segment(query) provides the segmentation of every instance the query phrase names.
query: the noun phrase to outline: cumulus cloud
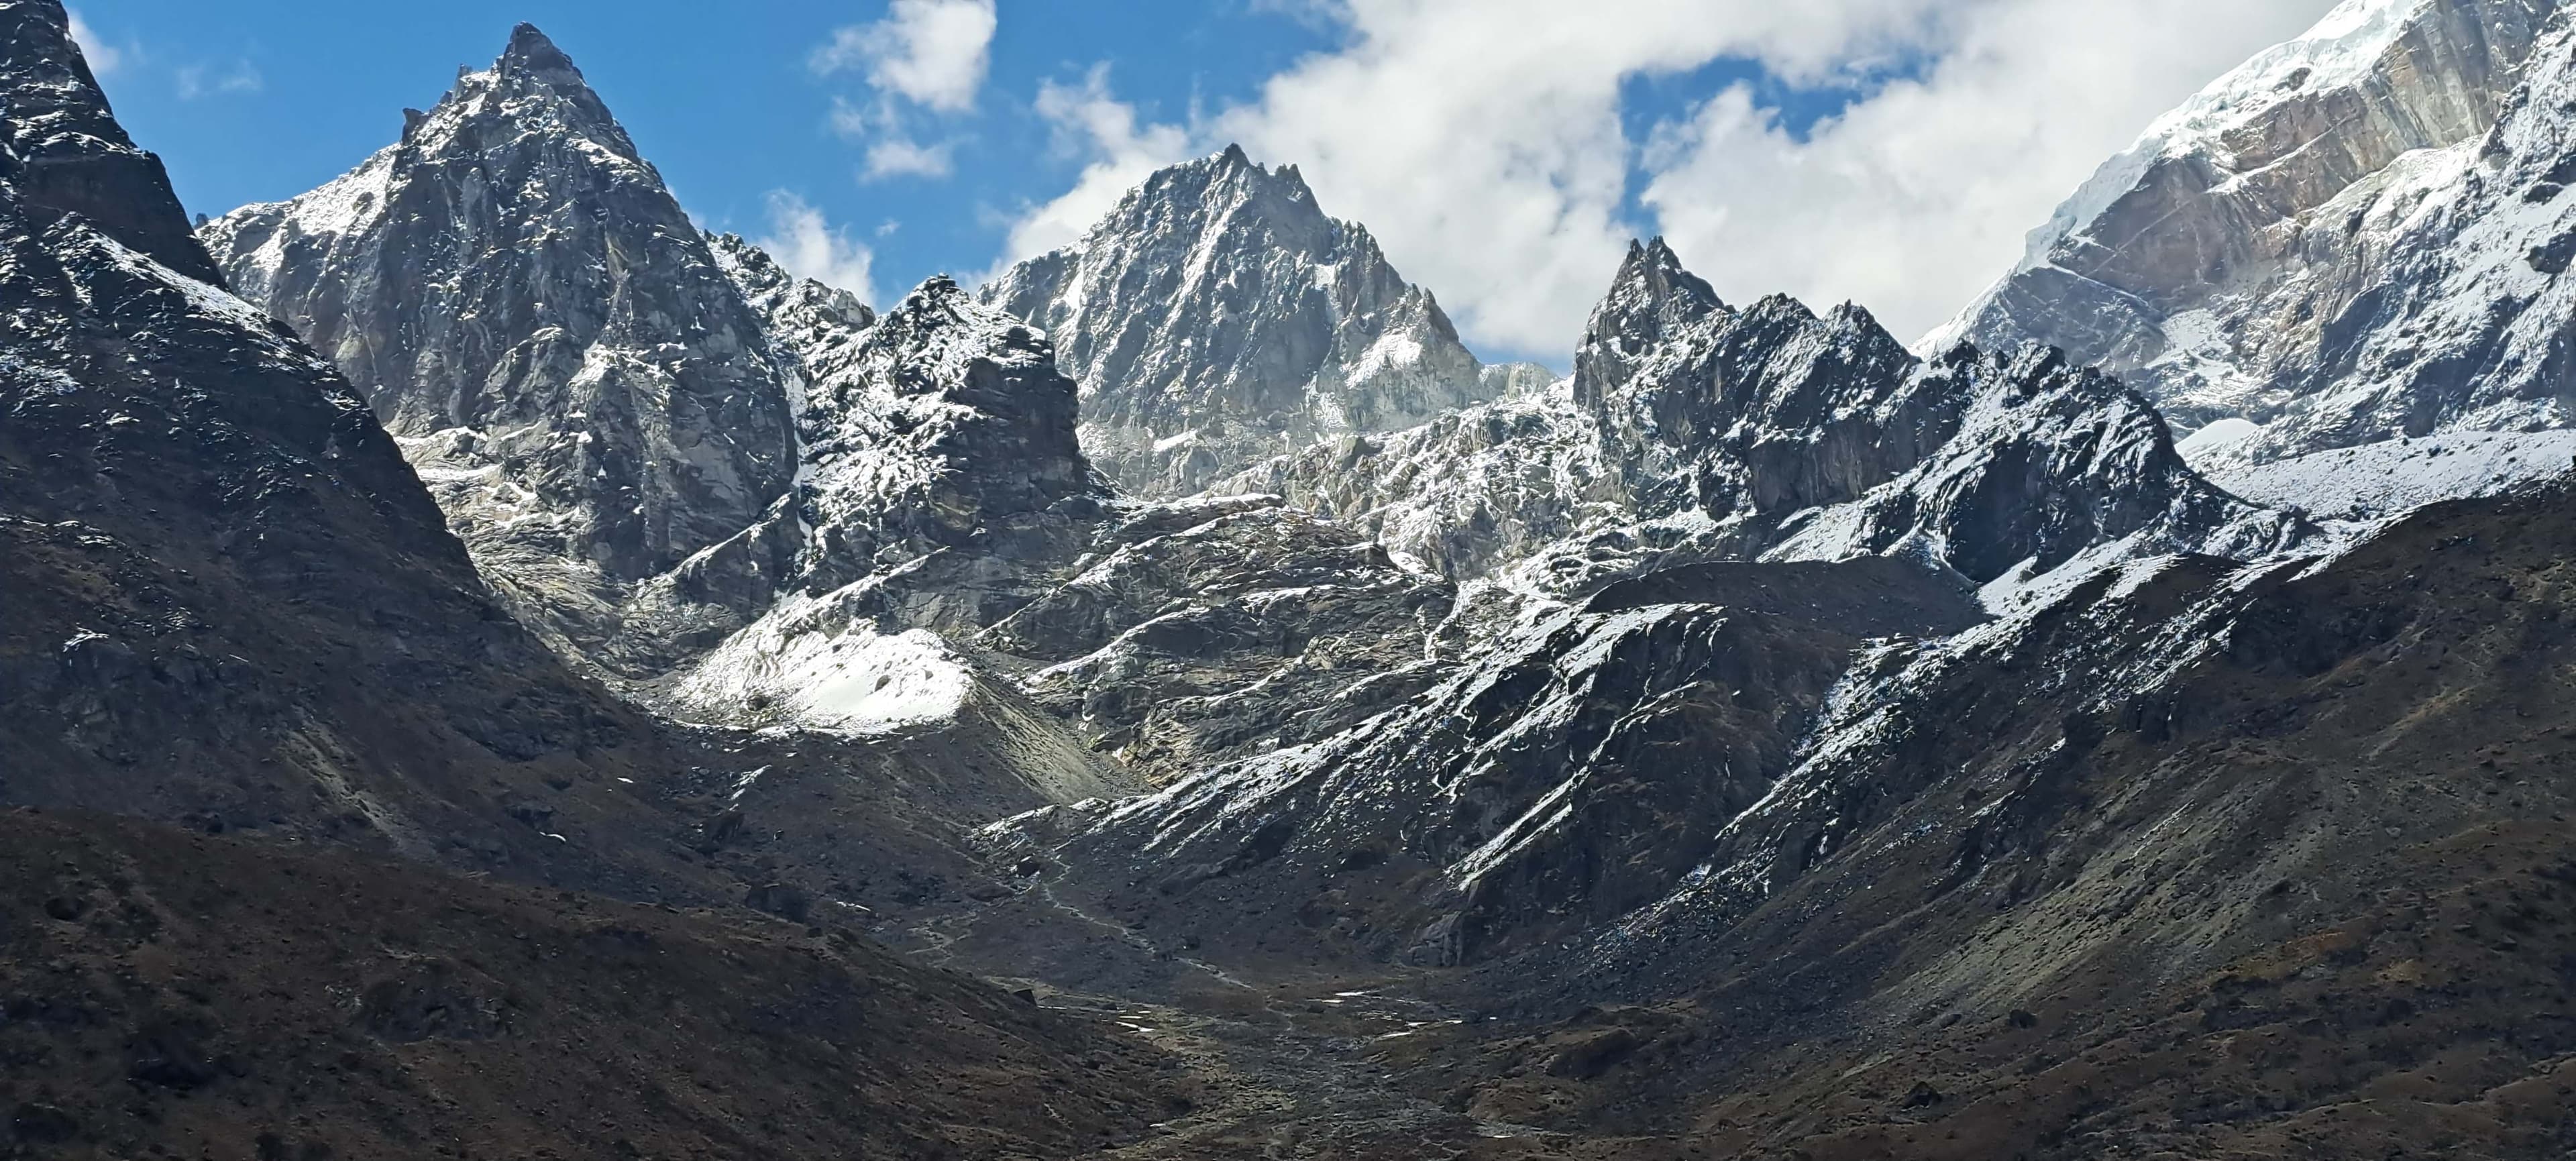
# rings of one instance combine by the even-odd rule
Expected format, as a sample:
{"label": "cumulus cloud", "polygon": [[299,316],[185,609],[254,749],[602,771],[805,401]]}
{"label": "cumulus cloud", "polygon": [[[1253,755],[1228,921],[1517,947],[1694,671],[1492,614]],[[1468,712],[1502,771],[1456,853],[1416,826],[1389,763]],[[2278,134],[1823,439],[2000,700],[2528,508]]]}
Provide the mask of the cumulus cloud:
{"label": "cumulus cloud", "polygon": [[972,111],[989,74],[991,46],[999,24],[994,0],[893,0],[885,16],[874,23],[840,28],[810,58],[812,70],[826,76],[846,71],[860,72],[873,93],[865,102],[836,97],[831,122],[841,136],[866,145],[862,180],[875,181],[896,177],[943,178],[953,173],[953,140],[924,143],[920,123],[938,124]]}
{"label": "cumulus cloud", "polygon": [[1941,34],[1938,59],[1921,78],[1897,81],[1797,139],[1740,87],[1721,94],[1683,121],[1662,127],[1644,153],[1650,177],[1641,197],[1680,253],[1731,298],[1785,290],[1820,303],[1850,299],[1869,307],[1901,337],[1912,339],[1956,313],[2023,253],[2026,235],[2107,158],[2128,145],[2149,122],[2263,46],[2294,36],[2328,7],[2324,0],[2165,0],[2068,4],[2061,0],[1998,0],[1963,10]]}
{"label": "cumulus cloud", "polygon": [[115,73],[123,66],[127,51],[109,42],[87,23],[77,9],[68,11],[70,34],[95,75],[105,77]]}
{"label": "cumulus cloud", "polygon": [[873,249],[850,236],[848,228],[832,226],[821,211],[790,191],[774,191],[768,196],[769,233],[752,241],[792,273],[848,291],[869,303],[878,301],[872,279]]}
{"label": "cumulus cloud", "polygon": [[[1341,33],[1341,48],[1307,57],[1264,83],[1255,99],[1184,128],[1127,124],[1123,136],[1173,144],[1114,160],[1104,144],[1073,190],[1012,230],[1011,254],[1074,235],[1131,183],[1144,156],[1206,152],[1232,139],[1266,162],[1298,164],[1330,212],[1367,223],[1406,275],[1435,289],[1472,341],[1493,353],[1558,355],[1572,344],[1631,235],[1665,231],[1701,273],[1737,299],[1781,289],[1823,301],[1861,299],[1905,335],[1930,327],[2012,263],[2027,232],[2097,164],[2126,145],[2151,119],[2262,46],[2290,35],[2332,6],[2327,0],[1592,0],[1263,0],[1265,7],[1328,22]],[[1853,106],[1803,139],[1787,132],[1738,88],[1636,141],[1623,100],[1637,79],[1674,76],[1721,62],[1748,64],[1791,88],[1856,90]],[[1096,84],[1082,91],[1112,113],[1123,110]]]}
{"label": "cumulus cloud", "polygon": [[1196,149],[1190,133],[1181,127],[1146,123],[1132,105],[1118,100],[1112,92],[1107,65],[1094,66],[1078,85],[1049,81],[1042,84],[1035,103],[1036,111],[1050,124],[1058,148],[1088,159],[1072,189],[1054,199],[1031,207],[1011,224],[1000,267],[1072,244],[1156,169],[1188,159]]}
{"label": "cumulus cloud", "polygon": [[886,16],[875,23],[837,29],[830,42],[814,51],[811,62],[816,71],[827,75],[845,70],[861,70],[872,87],[930,109],[958,112],[972,109],[989,69],[991,44],[999,23],[994,0],[894,0]]}

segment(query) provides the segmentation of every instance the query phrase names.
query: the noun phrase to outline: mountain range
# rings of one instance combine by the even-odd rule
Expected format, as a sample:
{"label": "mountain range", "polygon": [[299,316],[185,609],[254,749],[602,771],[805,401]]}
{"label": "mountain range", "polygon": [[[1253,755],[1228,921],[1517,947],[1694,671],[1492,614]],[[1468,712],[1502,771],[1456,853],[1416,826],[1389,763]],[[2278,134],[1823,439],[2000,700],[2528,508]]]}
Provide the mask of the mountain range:
{"label": "mountain range", "polygon": [[567,53],[530,25],[342,179],[188,228],[160,163],[119,128],[56,0],[0,0],[0,676],[0,823],[22,892],[0,901],[7,1154],[1135,1157],[2560,1157],[2576,1146],[2576,871],[2570,490],[2568,207],[2576,175],[2576,17],[2542,0],[2351,0],[2161,119],[2034,233],[2028,256],[1950,326],[1909,345],[1858,304],[1726,303],[1660,238],[1613,256],[1567,374],[1481,362],[1361,225],[1327,216],[1298,170],[1227,150],[1154,173],[1077,243],[970,287],[943,276],[879,305],[795,275],[750,241],[699,230]]}

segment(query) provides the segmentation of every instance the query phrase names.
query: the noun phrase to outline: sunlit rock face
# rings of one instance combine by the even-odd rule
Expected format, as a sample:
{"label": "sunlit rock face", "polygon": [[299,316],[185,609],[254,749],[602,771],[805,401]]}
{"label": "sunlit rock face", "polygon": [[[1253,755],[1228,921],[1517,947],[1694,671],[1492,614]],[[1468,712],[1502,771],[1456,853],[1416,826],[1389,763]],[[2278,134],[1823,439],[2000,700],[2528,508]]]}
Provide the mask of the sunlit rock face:
{"label": "sunlit rock face", "polygon": [[1293,165],[1269,170],[1233,149],[1154,174],[1076,245],[1023,263],[984,288],[983,299],[1049,331],[1066,370],[1083,384],[1085,450],[1120,486],[1146,496],[1184,495],[1260,460],[1336,435],[1398,431],[1513,389],[1510,375],[1487,376],[1429,291],[1403,281],[1363,226],[1327,217]]}
{"label": "sunlit rock face", "polygon": [[494,583],[534,622],[594,654],[612,655],[631,587],[742,531],[785,491],[797,468],[788,374],[772,354],[761,324],[702,236],[570,60],[534,28],[522,26],[492,69],[464,74],[431,112],[407,114],[401,140],[337,181],[289,202],[242,208],[202,231],[238,291],[295,329],[361,387]]}
{"label": "sunlit rock face", "polygon": [[[2187,430],[2226,416],[2268,422],[2348,368],[2355,330],[2380,312],[2388,283],[2416,278],[2424,250],[2448,244],[2423,219],[2454,218],[2459,192],[2555,10],[2554,0],[2349,0],[2302,38],[2261,54],[2155,124],[2132,150],[2111,161],[2037,233],[2021,266],[1923,346],[1932,349],[1963,338],[1991,348],[2030,339],[2062,347],[2077,363],[2101,366],[2137,386]],[[2358,430],[2285,441],[2311,451],[2319,439],[2362,438]]]}

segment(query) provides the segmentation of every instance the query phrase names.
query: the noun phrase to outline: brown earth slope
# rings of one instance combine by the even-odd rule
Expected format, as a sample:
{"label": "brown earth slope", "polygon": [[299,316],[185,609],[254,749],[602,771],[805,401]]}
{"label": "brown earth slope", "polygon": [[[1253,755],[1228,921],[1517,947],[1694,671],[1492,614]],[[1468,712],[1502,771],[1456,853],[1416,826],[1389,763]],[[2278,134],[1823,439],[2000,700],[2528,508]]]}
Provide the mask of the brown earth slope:
{"label": "brown earth slope", "polygon": [[1070,1157],[1135,1137],[1181,1104],[1150,1053],[953,974],[912,966],[867,942],[752,918],[678,912],[452,877],[354,856],[188,834],[122,819],[11,811],[0,820],[0,1156],[60,1158],[202,1157],[235,1161],[375,1157],[882,1158]]}

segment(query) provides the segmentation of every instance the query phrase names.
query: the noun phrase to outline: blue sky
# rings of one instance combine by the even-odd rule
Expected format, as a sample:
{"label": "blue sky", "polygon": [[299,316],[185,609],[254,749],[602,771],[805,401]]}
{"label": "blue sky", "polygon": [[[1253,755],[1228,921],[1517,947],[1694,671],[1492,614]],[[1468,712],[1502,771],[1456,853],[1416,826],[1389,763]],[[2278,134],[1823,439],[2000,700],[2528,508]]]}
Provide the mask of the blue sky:
{"label": "blue sky", "polygon": [[983,270],[998,253],[1012,213],[1062,192],[1081,167],[1081,157],[1050,148],[1051,129],[1030,108],[1042,79],[1077,80],[1106,60],[1123,94],[1147,110],[1181,118],[1193,104],[1237,100],[1300,53],[1323,47],[1324,29],[1285,15],[1249,12],[1242,0],[1049,0],[1003,21],[992,46],[992,83],[973,114],[934,119],[960,136],[953,179],[860,181],[862,150],[833,131],[832,100],[860,89],[848,76],[817,76],[807,58],[837,28],[881,14],[884,4],[762,3],[710,20],[703,0],[446,0],[433,4],[290,2],[286,0],[94,0],[74,5],[95,35],[125,54],[104,82],[128,129],[165,159],[190,210],[218,214],[243,203],[291,197],[344,172],[397,136],[403,106],[427,108],[449,85],[459,64],[486,67],[520,19],[538,24],[573,57],[694,214],[712,225],[765,230],[769,191],[792,190],[837,222],[864,228],[877,255],[881,286],[907,286],[934,272]]}
{"label": "blue sky", "polygon": [[[402,107],[431,105],[462,66],[485,67],[521,19],[539,24],[576,60],[691,211],[711,226],[782,237],[778,194],[810,206],[837,244],[796,258],[885,299],[937,271],[973,277],[1008,257],[1064,240],[1152,167],[1242,140],[1260,161],[1299,163],[1330,211],[1367,222],[1403,271],[1436,291],[1482,354],[1562,362],[1629,235],[1662,232],[1732,299],[1785,289],[1819,302],[1859,298],[1910,339],[2010,263],[2021,234],[2153,116],[2251,52],[2313,21],[2329,0],[1596,0],[804,0],[718,6],[669,0],[448,0],[435,4],[243,0],[77,0],[109,94],[137,139],[164,156],[187,206],[206,213],[294,195],[337,176],[397,136]],[[973,74],[921,85],[886,72],[891,7],[988,11]],[[867,176],[869,157],[894,142],[941,157],[940,173]],[[2069,33],[2063,13],[2089,7],[2102,15]],[[816,67],[835,40],[849,47],[836,71]]]}

